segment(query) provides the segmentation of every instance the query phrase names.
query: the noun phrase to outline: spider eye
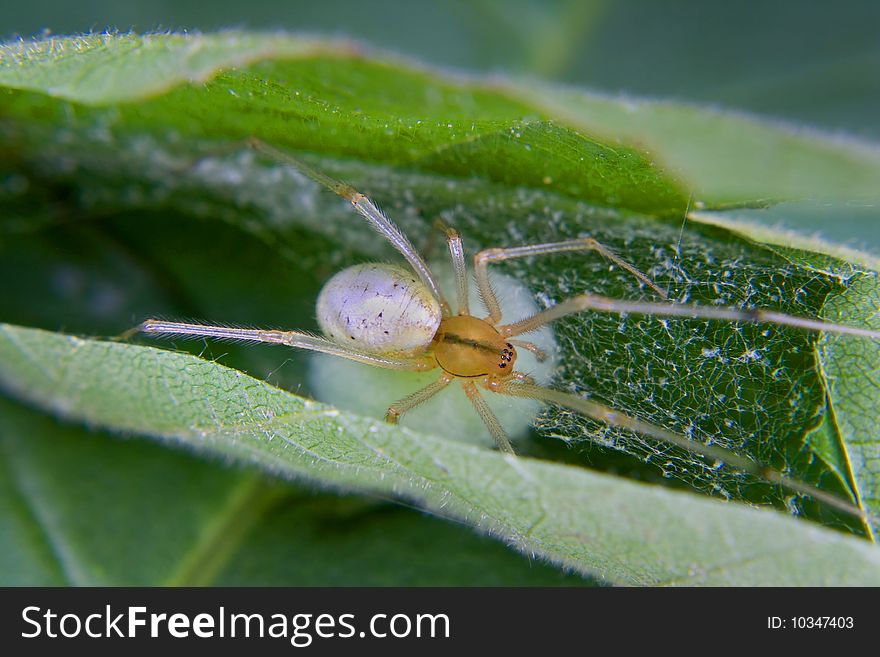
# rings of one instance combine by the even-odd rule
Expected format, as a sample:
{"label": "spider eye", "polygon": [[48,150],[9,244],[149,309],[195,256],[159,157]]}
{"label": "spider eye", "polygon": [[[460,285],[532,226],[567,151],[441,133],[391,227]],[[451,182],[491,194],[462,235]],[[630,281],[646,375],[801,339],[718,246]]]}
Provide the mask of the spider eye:
{"label": "spider eye", "polygon": [[502,348],[499,357],[498,366],[500,369],[504,369],[511,365],[516,357],[516,353],[513,347],[510,343],[505,343],[505,347]]}

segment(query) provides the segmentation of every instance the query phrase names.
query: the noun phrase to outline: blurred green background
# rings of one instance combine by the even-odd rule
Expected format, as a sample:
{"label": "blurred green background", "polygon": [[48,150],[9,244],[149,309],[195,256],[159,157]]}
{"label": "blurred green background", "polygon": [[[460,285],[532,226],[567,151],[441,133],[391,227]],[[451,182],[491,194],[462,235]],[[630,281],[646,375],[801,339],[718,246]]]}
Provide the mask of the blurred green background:
{"label": "blurred green background", "polygon": [[[147,31],[159,29],[208,31],[228,27],[298,30],[350,37],[436,65],[471,71],[533,76],[617,94],[667,98],[747,111],[858,138],[874,149],[880,139],[880,3],[870,0],[823,2],[745,0],[738,2],[623,0],[453,0],[430,2],[324,0],[320,1],[219,0],[209,3],[174,0],[84,0],[74,3],[61,0],[36,0],[26,3],[0,3],[0,35],[6,39],[47,33],[62,34],[108,29]],[[856,202],[830,211],[808,204],[785,207],[781,212],[759,213],[754,217],[764,222],[819,232],[829,239],[880,253],[880,209]]]}
{"label": "blurred green background", "polygon": [[604,91],[676,98],[749,110],[880,140],[880,3],[870,0],[823,2],[743,0],[736,2],[625,0],[454,0],[431,2],[324,0],[320,1],[216,0],[210,3],[175,0],[79,0],[38,1],[0,4],[0,34],[7,38],[48,32],[59,34],[116,28],[120,30],[190,29],[211,30],[227,27],[304,30],[349,36],[435,64],[471,70],[534,75]]}

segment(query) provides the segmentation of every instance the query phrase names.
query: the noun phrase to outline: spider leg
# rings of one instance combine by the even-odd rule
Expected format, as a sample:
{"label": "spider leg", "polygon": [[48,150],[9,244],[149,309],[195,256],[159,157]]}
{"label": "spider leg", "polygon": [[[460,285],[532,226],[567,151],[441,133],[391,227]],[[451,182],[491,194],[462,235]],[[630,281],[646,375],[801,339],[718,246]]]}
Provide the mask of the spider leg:
{"label": "spider leg", "polygon": [[588,310],[617,314],[633,314],[684,317],[702,319],[737,321],[755,323],[767,323],[794,327],[806,330],[845,334],[876,339],[880,339],[880,331],[866,329],[785,314],[763,309],[742,309],[730,307],[716,307],[685,304],[630,301],[609,298],[592,294],[584,294],[573,297],[521,321],[498,327],[499,332],[506,336],[515,336],[532,331],[546,324],[566,316]]}
{"label": "spider leg", "polygon": [[490,263],[525,257],[565,252],[594,251],[630,273],[643,283],[654,290],[657,295],[663,299],[668,299],[667,293],[645,274],[591,237],[565,241],[508,248],[490,248],[477,253],[474,258],[475,276],[481,296],[489,313],[488,320],[497,325],[501,320],[502,313],[497,297],[492,288],[488,276],[488,267]]}
{"label": "spider leg", "polygon": [[257,138],[248,138],[245,143],[254,150],[277,161],[295,168],[302,173],[350,202],[356,211],[365,218],[373,228],[389,241],[403,256],[440,304],[446,316],[450,313],[449,305],[442,293],[435,278],[425,261],[401,230],[367,197],[346,184],[334,179],[281,150]]}
{"label": "spider leg", "polygon": [[516,347],[525,349],[533,354],[538,362],[544,362],[547,358],[547,353],[534,344],[530,342],[519,340],[512,340],[509,341]]}
{"label": "spider leg", "polygon": [[514,378],[506,381],[489,381],[487,385],[489,389],[500,394],[532,399],[568,408],[613,427],[622,428],[661,442],[671,444],[695,454],[718,461],[774,484],[779,485],[797,494],[809,496],[832,507],[863,520],[867,520],[867,514],[857,506],[808,484],[790,478],[772,469],[759,465],[748,459],[718,446],[703,444],[626,414],[600,403],[569,393],[533,384],[521,379]]}
{"label": "spider leg", "polygon": [[391,405],[388,409],[385,416],[385,421],[393,424],[397,424],[400,416],[426,401],[444,389],[454,378],[454,377],[444,372],[438,380],[398,401]]}
{"label": "spider leg", "polygon": [[448,247],[453,266],[456,283],[456,291],[457,311],[458,315],[470,315],[469,308],[469,296],[467,270],[462,242],[459,232],[448,226],[441,220],[437,219],[434,226],[445,234]]}
{"label": "spider leg", "polygon": [[506,432],[497,417],[490,408],[472,381],[465,379],[461,380],[462,387],[485,425],[494,439],[499,450],[509,454],[515,454]]}
{"label": "spider leg", "polygon": [[303,332],[275,330],[254,329],[170,322],[150,318],[138,327],[138,331],[168,336],[177,335],[189,337],[201,337],[225,340],[270,343],[324,353],[375,366],[394,370],[423,371],[432,369],[437,366],[428,358],[410,357],[395,358],[351,349],[324,338]]}

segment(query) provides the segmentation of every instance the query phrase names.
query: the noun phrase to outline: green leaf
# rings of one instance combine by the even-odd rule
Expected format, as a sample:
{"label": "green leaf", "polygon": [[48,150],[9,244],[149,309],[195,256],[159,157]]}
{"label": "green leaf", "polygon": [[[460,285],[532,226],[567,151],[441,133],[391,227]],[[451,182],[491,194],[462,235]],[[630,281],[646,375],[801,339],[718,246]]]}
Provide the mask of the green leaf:
{"label": "green leaf", "polygon": [[[538,84],[494,80],[483,92],[478,82],[437,74],[398,59],[375,70],[336,79],[333,63],[347,58],[349,66],[371,68],[362,47],[343,41],[319,40],[284,35],[230,31],[218,34],[192,35],[97,34],[11,43],[0,49],[0,83],[10,88],[41,92],[91,106],[138,101],[188,83],[209,81],[223,70],[271,59],[264,66],[278,82],[303,81],[305,90],[323,86],[334,100],[333,115],[345,109],[377,121],[378,134],[401,131],[407,142],[426,133],[442,134],[464,144],[483,132],[474,125],[468,130],[462,126],[476,118],[506,122],[530,115],[554,117],[587,134],[601,135],[610,145],[623,141],[648,150],[690,186],[700,200],[716,204],[771,198],[821,198],[877,200],[880,150],[873,145],[777,122],[768,122],[743,114],[669,102],[610,97]],[[300,100],[269,84],[253,88],[222,84],[238,76],[224,73],[208,88],[221,91],[212,97],[228,107],[238,95],[251,94],[263,106],[276,93],[288,100]],[[334,116],[308,116],[312,141],[333,141]],[[253,116],[246,119],[245,134],[305,148],[303,137],[278,130],[266,135],[253,130]],[[403,120],[415,105],[423,109],[414,119],[432,123],[428,126],[414,125]],[[331,64],[301,71],[295,60],[327,61]],[[390,155],[376,152],[373,141],[367,144],[371,157],[386,161]],[[197,104],[184,114],[196,124],[201,123]],[[231,127],[241,123],[238,112],[226,115]],[[427,85],[400,84],[402,75],[408,83],[424,78]],[[300,99],[320,107],[321,96]]]}
{"label": "green leaf", "polygon": [[[353,59],[342,64],[337,58],[314,57],[261,63],[251,68],[220,73],[206,85],[180,87],[152,100],[107,109],[78,106],[74,114],[56,115],[52,123],[65,127],[65,151],[98,128],[122,137],[132,132],[156,135],[173,130],[192,139],[242,139],[254,136],[276,144],[358,158],[379,163],[406,165],[411,169],[460,176],[480,175],[499,182],[546,187],[605,205],[655,211],[683,211],[686,200],[673,181],[662,174],[634,149],[613,147],[544,120],[526,106],[486,90],[441,80],[422,72],[391,67],[382,62]],[[13,92],[6,99],[8,115],[34,123],[47,113],[63,111],[58,103],[47,104],[45,97]],[[116,65],[110,54],[105,65]],[[413,101],[423,103],[413,112]],[[97,105],[107,100],[98,94]],[[473,118],[477,108],[481,119]]]}
{"label": "green leaf", "polygon": [[41,40],[22,40],[3,45],[0,51],[0,76],[4,85],[10,88],[38,91],[60,98],[91,104],[107,104],[139,99],[171,89],[184,83],[202,82],[214,76],[219,69],[236,67],[271,57],[292,57],[318,54],[324,50],[331,52],[345,51],[346,44],[258,33],[231,32],[224,34],[208,35],[156,34],[151,35],[121,34],[93,34],[62,38],[53,37]]}
{"label": "green leaf", "polygon": [[609,97],[597,94],[532,85],[517,85],[520,98],[530,101],[574,127],[601,136],[620,139],[648,150],[692,189],[696,198],[711,204],[748,203],[763,199],[808,199],[876,202],[880,193],[876,182],[880,176],[880,147],[843,136],[831,136],[799,126],[765,120],[745,114],[665,101]]}
{"label": "green leaf", "polygon": [[[838,337],[828,335],[820,342],[822,374],[827,382],[831,413],[828,417],[833,421],[839,449],[846,457],[841,459],[847,466],[846,476],[850,478],[863,506],[875,515],[880,514],[880,442],[877,438],[878,428],[872,417],[877,407],[876,391],[880,388],[880,369],[876,366],[880,359],[880,343],[844,341]],[[880,318],[877,311],[880,306],[880,288],[876,277],[858,279],[846,293],[828,301],[823,314],[832,321],[839,317],[862,316],[864,326],[875,329],[880,326]]]}
{"label": "green leaf", "polygon": [[377,498],[340,497],[282,483],[255,469],[236,469],[142,440],[124,440],[58,422],[0,397],[0,569],[2,585],[350,585],[448,585],[451,581],[476,585],[552,585],[584,583],[582,578],[525,560],[491,539],[474,535],[468,527],[449,524]]}
{"label": "green leaf", "polygon": [[342,487],[403,496],[443,515],[461,518],[499,535],[523,551],[537,554],[585,573],[600,573],[612,582],[650,584],[869,584],[880,581],[880,552],[863,541],[788,518],[774,512],[718,502],[571,467],[502,454],[396,428],[377,420],[358,417],[303,399],[231,369],[192,356],[137,346],[91,340],[4,325],[0,334],[0,380],[16,394],[76,420],[178,442],[196,450],[243,461],[288,478],[310,477]]}
{"label": "green leaf", "polygon": [[[698,212],[681,225],[688,203],[760,202],[765,197],[873,195],[877,168],[870,148],[698,108],[662,105],[663,121],[642,119],[657,110],[556,89],[528,89],[514,81],[465,79],[383,56],[368,56],[345,43],[233,32],[216,35],[106,35],[6,45],[0,66],[0,129],[6,137],[0,193],[0,278],[21,281],[0,296],[0,316],[10,322],[89,335],[116,335],[147,316],[198,317],[211,321],[315,330],[313,304],[321,284],[340,267],[367,259],[393,259],[397,255],[340,201],[289,169],[242,148],[241,139],[257,135],[372,196],[418,245],[443,256],[429,226],[439,215],[462,232],[467,249],[545,242],[590,234],[648,273],[678,301],[770,307],[789,313],[855,324],[871,319],[875,259],[818,242],[794,244],[785,234],[751,227],[720,213]],[[871,345],[774,327],[586,314],[559,322],[560,367],[554,386],[595,397],[619,410],[704,442],[711,441],[845,498],[870,502],[878,497],[878,478],[858,452],[876,445],[878,394],[858,373],[880,367]],[[536,418],[536,432],[518,448],[528,454],[689,487],[721,497],[780,507],[860,534],[870,531],[848,518],[710,463],[554,408]],[[594,256],[578,254],[510,263],[500,268],[522,281],[542,305],[588,290],[619,298],[652,298],[632,277]],[[613,581],[679,581],[684,561],[676,561],[664,575],[650,570],[629,542],[622,558],[561,542],[553,548],[525,547]],[[303,355],[256,347],[196,345],[205,355],[306,395],[309,375]],[[153,426],[151,417],[93,419],[55,388],[37,397],[44,408],[66,403],[66,415],[118,429],[173,436],[190,425]],[[671,535],[665,549],[711,565],[717,545]],[[347,488],[372,486],[356,478],[335,479],[332,471],[299,463],[293,471]],[[499,532],[520,545],[528,517],[513,515]],[[455,484],[480,495],[491,480],[469,470]],[[142,367],[139,352],[117,344],[122,373]],[[104,394],[100,362],[74,382]],[[656,516],[637,515],[626,536],[656,532]],[[785,155],[765,166],[766,152],[735,146],[764,140]],[[191,581],[147,567],[138,581]],[[683,519],[705,501],[673,496]],[[8,385],[26,395],[18,371],[6,365]],[[185,385],[188,367],[168,371],[169,385]],[[320,415],[324,437],[338,429],[336,416]],[[462,506],[458,515],[479,526],[481,514]],[[616,521],[610,511],[591,531],[601,533]],[[815,577],[836,577],[836,556]],[[374,385],[368,393],[389,404],[388,391]],[[224,499],[235,500],[240,484],[236,478]],[[232,449],[215,435],[215,450]],[[431,437],[431,453],[446,448]],[[386,489],[421,497],[407,487]],[[778,552],[791,544],[780,534]]]}

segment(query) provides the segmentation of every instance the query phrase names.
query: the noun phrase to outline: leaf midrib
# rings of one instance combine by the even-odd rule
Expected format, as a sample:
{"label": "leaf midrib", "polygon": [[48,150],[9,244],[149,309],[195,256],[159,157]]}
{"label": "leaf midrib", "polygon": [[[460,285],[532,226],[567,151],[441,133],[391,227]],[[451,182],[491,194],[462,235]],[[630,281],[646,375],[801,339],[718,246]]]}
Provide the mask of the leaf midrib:
{"label": "leaf midrib", "polygon": [[229,491],[224,505],[215,509],[210,522],[205,524],[189,550],[182,555],[177,567],[161,584],[167,586],[206,586],[214,583],[219,575],[272,507],[290,494],[286,487],[266,480],[262,474],[254,472],[243,475]]}
{"label": "leaf midrib", "polygon": [[0,448],[3,452],[3,458],[0,462],[8,474],[8,479],[12,482],[17,504],[26,512],[28,518],[45,546],[47,552],[54,558],[51,563],[55,566],[57,576],[61,578],[61,583],[68,586],[93,584],[84,567],[75,556],[75,552],[65,539],[65,532],[59,529],[39,501],[40,497],[29,482],[32,476],[26,463],[16,457],[16,452],[9,443],[8,437],[1,437]]}

